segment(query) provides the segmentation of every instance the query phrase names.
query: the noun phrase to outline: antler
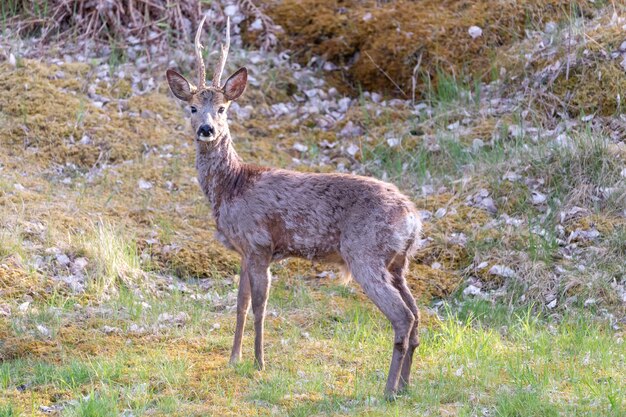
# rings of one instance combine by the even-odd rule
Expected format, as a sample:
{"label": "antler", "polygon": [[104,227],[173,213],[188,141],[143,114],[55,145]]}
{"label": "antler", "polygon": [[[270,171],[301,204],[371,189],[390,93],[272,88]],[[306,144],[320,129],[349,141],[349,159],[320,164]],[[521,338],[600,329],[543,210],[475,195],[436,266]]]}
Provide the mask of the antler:
{"label": "antler", "polygon": [[206,78],[205,65],[202,56],[202,51],[203,47],[200,43],[200,37],[202,33],[202,29],[207,15],[203,15],[196,32],[195,39],[195,50],[197,66],[198,88],[200,90],[204,89],[206,86],[205,76]]}
{"label": "antler", "polygon": [[225,66],[230,44],[230,20],[227,16],[226,25],[226,31],[225,42],[221,46],[221,51],[220,58],[215,69],[212,82],[212,86],[220,89],[221,77]]}

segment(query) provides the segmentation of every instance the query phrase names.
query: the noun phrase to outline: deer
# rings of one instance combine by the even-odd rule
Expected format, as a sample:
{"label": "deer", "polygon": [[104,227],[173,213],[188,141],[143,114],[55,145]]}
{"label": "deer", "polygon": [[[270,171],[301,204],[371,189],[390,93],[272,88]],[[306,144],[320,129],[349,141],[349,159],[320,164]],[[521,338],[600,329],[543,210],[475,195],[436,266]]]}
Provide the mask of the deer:
{"label": "deer", "polygon": [[406,387],[409,381],[414,352],[419,344],[418,326],[419,311],[405,278],[409,262],[419,245],[422,222],[414,204],[393,185],[370,177],[338,173],[306,173],[244,163],[234,148],[227,117],[228,107],[243,94],[247,84],[248,70],[243,67],[234,72],[222,85],[221,80],[230,46],[230,22],[227,18],[225,37],[211,83],[207,86],[205,67],[200,39],[206,16],[201,19],[195,35],[197,87],[172,68],[166,70],[166,79],[174,96],[189,106],[191,124],[195,145],[195,164],[199,184],[211,207],[216,229],[216,237],[223,245],[241,256],[234,339],[229,364],[234,365],[241,360],[244,329],[250,304],[254,315],[254,362],[258,370],[264,370],[264,321],[271,282],[270,263],[295,256],[313,261],[338,264],[361,286],[362,290],[391,323],[394,333],[392,357],[384,393],[386,398],[393,399]]}

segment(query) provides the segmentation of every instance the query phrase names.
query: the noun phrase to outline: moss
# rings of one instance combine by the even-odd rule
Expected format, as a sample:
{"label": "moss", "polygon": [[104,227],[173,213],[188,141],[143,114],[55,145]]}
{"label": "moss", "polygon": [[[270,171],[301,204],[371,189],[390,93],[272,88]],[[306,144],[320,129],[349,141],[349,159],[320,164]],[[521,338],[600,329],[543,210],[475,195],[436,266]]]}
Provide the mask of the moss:
{"label": "moss", "polygon": [[458,272],[442,269],[434,269],[426,265],[417,263],[412,263],[407,276],[407,281],[414,295],[420,299],[428,301],[433,297],[442,298],[449,296],[456,290],[462,281],[462,277]]}
{"label": "moss", "polygon": [[607,61],[604,57],[592,64],[581,64],[570,69],[569,76],[562,74],[555,80],[552,90],[566,105],[570,113],[574,116],[585,114],[597,114],[605,116],[611,116],[622,112],[621,97],[626,97],[626,73],[617,60]]}
{"label": "moss", "polygon": [[[450,74],[476,74],[481,77],[489,75],[493,49],[522,38],[529,25],[536,25],[570,11],[570,1],[558,0],[504,1],[494,8],[491,1],[428,0],[419,2],[419,7],[411,0],[398,0],[387,2],[383,5],[373,1],[344,0],[286,0],[271,6],[267,12],[286,30],[282,41],[306,63],[316,54],[348,70],[341,72],[343,84],[359,85],[368,90],[384,91],[398,96],[408,96],[411,92],[411,78],[415,67],[419,63],[419,82],[423,79],[422,75],[435,79],[438,70]],[[473,40],[466,32],[472,24],[483,28],[483,36]],[[579,2],[582,10],[590,10],[591,2]],[[400,94],[394,83],[405,92]]]}

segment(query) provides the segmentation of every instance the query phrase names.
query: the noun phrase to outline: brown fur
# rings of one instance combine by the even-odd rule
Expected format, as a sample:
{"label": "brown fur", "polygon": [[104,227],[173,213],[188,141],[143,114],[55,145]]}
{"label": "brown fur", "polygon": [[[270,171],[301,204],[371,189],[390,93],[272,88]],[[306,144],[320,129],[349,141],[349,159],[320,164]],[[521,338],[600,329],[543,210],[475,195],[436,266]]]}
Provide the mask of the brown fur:
{"label": "brown fur", "polygon": [[[408,383],[413,353],[419,342],[417,332],[419,316],[416,304],[406,284],[405,275],[407,265],[418,244],[421,222],[414,205],[394,186],[371,178],[340,174],[315,174],[260,167],[243,163],[233,148],[225,113],[228,105],[242,93],[247,79],[247,70],[241,69],[228,79],[222,91],[210,87],[186,96],[186,91],[195,91],[195,87],[174,71],[168,69],[168,80],[175,95],[196,107],[191,120],[196,139],[196,165],[200,186],[211,204],[220,241],[241,255],[242,265],[237,307],[237,324],[230,362],[237,362],[241,356],[241,346],[248,307],[252,304],[255,322],[255,359],[259,369],[264,367],[263,339],[264,317],[270,283],[269,267],[271,262],[288,257],[300,257],[315,261],[337,262],[354,277],[368,296],[391,322],[395,333],[393,354],[385,391],[388,396],[393,396]],[[212,127],[210,136],[201,134],[203,125]]]}

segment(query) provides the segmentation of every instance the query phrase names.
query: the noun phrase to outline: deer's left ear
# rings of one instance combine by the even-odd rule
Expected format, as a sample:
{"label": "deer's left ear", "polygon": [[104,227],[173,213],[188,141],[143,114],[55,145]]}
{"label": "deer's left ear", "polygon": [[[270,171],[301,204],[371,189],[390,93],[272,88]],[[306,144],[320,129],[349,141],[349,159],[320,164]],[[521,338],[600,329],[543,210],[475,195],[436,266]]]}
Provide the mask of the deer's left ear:
{"label": "deer's left ear", "polygon": [[237,99],[244,91],[246,87],[247,83],[247,69],[244,67],[242,67],[229,77],[224,86],[224,94],[227,100],[231,101]]}

